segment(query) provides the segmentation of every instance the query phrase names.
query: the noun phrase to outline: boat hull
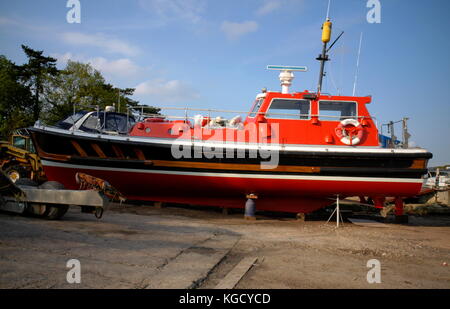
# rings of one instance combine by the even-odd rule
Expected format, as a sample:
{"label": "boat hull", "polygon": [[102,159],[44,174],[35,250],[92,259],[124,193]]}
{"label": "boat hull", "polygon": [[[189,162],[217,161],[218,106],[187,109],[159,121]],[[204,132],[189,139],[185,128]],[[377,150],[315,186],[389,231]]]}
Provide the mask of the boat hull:
{"label": "boat hull", "polygon": [[[260,158],[228,159],[175,159],[170,156],[170,148],[167,144],[145,141],[116,138],[74,135],[37,129],[30,129],[37,150],[40,156],[48,179],[60,182],[68,188],[76,189],[75,174],[81,172],[106,180],[128,198],[134,200],[157,201],[236,208],[244,208],[247,194],[253,193],[258,196],[257,209],[264,210],[301,213],[307,213],[329,205],[336,196],[406,197],[416,195],[422,188],[422,175],[426,170],[423,166],[432,154],[426,153],[406,153],[402,154],[351,152],[324,153],[310,150],[301,152],[281,151],[279,155],[280,166],[275,169],[260,169]],[[105,154],[116,149],[116,156],[112,157]],[[422,165],[416,167],[418,159],[424,161]],[[130,157],[133,152],[136,157]]]}
{"label": "boat hull", "polygon": [[305,176],[301,177],[275,177],[271,175],[255,175],[251,177],[245,174],[235,174],[185,173],[169,171],[152,172],[136,170],[81,166],[47,161],[43,161],[48,179],[61,182],[68,188],[76,189],[75,176],[76,172],[83,172],[99,178],[106,179],[116,188],[130,199],[138,200],[158,201],[237,208],[242,208],[245,204],[245,195],[251,192],[257,192],[261,199],[257,201],[258,209],[287,212],[301,212],[308,213],[332,203],[329,198],[333,198],[337,193],[343,196],[361,195],[362,191],[367,196],[411,196],[420,191],[423,182],[413,179],[397,179],[342,177]]}

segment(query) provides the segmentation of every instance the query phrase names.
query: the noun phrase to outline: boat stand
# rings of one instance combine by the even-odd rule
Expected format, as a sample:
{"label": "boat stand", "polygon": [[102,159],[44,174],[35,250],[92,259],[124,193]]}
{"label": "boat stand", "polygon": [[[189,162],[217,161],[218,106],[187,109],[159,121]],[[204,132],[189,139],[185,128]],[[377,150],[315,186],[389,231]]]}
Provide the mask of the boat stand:
{"label": "boat stand", "polygon": [[331,219],[336,212],[336,228],[339,228],[340,222],[341,220],[343,224],[344,223],[340,210],[339,199],[339,195],[337,195],[336,200],[336,207],[332,214],[330,216],[326,223],[328,224]]}
{"label": "boat stand", "polygon": [[400,197],[396,197],[394,201],[395,203],[395,222],[401,224],[407,224],[409,220],[408,221],[409,218],[407,214],[405,216],[404,211],[404,202],[402,198]]}
{"label": "boat stand", "polygon": [[247,220],[256,220],[256,204],[255,200],[258,198],[257,195],[253,194],[249,194],[245,197],[247,197],[247,201],[245,205],[245,212],[244,219]]}

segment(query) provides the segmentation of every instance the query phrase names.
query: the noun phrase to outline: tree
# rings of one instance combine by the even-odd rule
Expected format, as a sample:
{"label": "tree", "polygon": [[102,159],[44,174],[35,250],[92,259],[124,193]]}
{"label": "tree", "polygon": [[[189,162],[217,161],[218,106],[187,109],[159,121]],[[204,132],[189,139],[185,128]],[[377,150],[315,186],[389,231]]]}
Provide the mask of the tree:
{"label": "tree", "polygon": [[32,125],[34,121],[32,116],[33,100],[32,94],[29,88],[20,82],[20,71],[18,67],[4,56],[0,54],[0,137],[3,139],[7,139],[12,132],[16,129]]}
{"label": "tree", "polygon": [[27,63],[19,67],[20,74],[23,82],[33,91],[33,105],[32,114],[35,121],[39,119],[41,111],[45,103],[45,98],[42,98],[44,91],[44,85],[49,78],[57,76],[59,72],[56,66],[57,59],[50,57],[43,56],[43,51],[36,51],[27,46],[21,45],[22,48],[28,59]]}
{"label": "tree", "polygon": [[[89,64],[69,60],[65,68],[59,72],[59,74],[50,78],[50,81],[45,89],[46,94],[45,96],[48,104],[44,118],[47,123],[52,124],[70,115],[74,110],[89,109],[97,106],[101,109],[111,105],[116,106],[116,110],[122,112],[126,112],[128,107],[138,106],[138,102],[128,97],[133,95],[135,89],[131,88],[120,89],[106,82],[103,76]],[[159,109],[153,108],[152,112],[158,113]]]}

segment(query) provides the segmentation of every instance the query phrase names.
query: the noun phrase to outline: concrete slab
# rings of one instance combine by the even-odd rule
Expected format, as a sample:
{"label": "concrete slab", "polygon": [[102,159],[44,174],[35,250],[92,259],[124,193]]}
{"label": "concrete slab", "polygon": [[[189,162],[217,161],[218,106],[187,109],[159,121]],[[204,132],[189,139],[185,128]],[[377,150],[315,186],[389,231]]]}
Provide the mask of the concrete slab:
{"label": "concrete slab", "polygon": [[234,246],[239,239],[237,236],[225,235],[216,235],[202,243],[191,247],[183,251],[171,261],[166,264],[159,272],[148,279],[148,283],[144,288],[153,289],[189,289],[196,288],[222,260]]}
{"label": "concrete slab", "polygon": [[[0,213],[0,288],[115,288],[119,287],[132,288],[141,288],[149,286],[159,286],[167,288],[189,287],[206,276],[209,272],[233,246],[238,238],[235,234],[219,227],[200,226],[185,218],[174,216],[141,216],[132,214],[108,212],[100,222],[92,215],[80,214],[79,209],[74,208],[60,221],[49,221]],[[65,265],[69,259],[78,259],[81,265],[81,284],[69,284],[65,278],[69,269]]]}
{"label": "concrete slab", "polygon": [[214,288],[216,289],[233,289],[238,283],[241,279],[250,269],[256,262],[258,258],[256,257],[249,257],[242,259],[233,269],[233,270],[228,273],[224,279]]}

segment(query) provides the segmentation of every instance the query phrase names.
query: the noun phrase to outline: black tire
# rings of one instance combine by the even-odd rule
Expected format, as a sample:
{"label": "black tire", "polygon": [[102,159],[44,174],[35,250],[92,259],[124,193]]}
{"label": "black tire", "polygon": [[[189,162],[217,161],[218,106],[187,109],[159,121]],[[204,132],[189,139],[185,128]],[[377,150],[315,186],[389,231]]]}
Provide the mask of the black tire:
{"label": "black tire", "polygon": [[[15,184],[20,187],[24,186],[25,187],[38,187],[38,184],[34,181],[30,179],[26,178],[21,178],[17,180]],[[33,206],[37,206],[37,204],[27,203],[26,209],[25,210],[23,214],[26,216],[37,217],[42,217],[42,214],[36,213],[36,212],[33,208]],[[38,206],[42,206],[44,205],[40,205]]]}
{"label": "black tire", "polygon": [[19,165],[12,165],[5,169],[4,173],[10,178],[13,183],[16,183],[18,180],[23,179],[29,178],[30,174],[23,166]]}
{"label": "black tire", "polygon": [[23,186],[38,187],[38,184],[34,181],[28,178],[19,178],[15,183],[15,185],[19,186]]}
{"label": "black tire", "polygon": [[69,206],[68,205],[64,205],[60,204],[62,205],[47,205],[47,209],[43,216],[46,218],[44,219],[53,220],[57,220],[61,218],[65,215],[69,208]]}
{"label": "black tire", "polygon": [[39,188],[44,189],[50,189],[63,190],[65,189],[64,185],[58,182],[54,181],[47,181],[40,185]]}
{"label": "black tire", "polygon": [[[61,218],[68,211],[69,207],[68,205],[56,204],[54,205],[47,205],[46,208],[47,208],[43,215],[46,219],[51,220],[57,220]],[[52,181],[48,181],[39,186],[40,189],[45,189],[64,190],[64,185],[58,182]]]}

